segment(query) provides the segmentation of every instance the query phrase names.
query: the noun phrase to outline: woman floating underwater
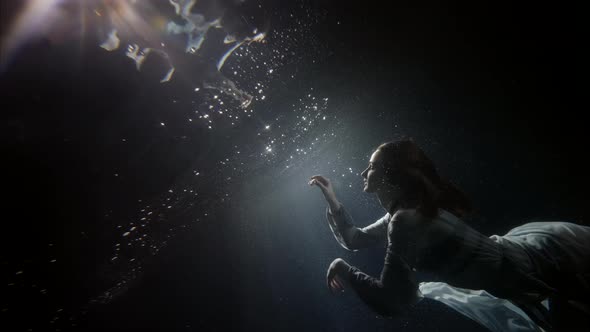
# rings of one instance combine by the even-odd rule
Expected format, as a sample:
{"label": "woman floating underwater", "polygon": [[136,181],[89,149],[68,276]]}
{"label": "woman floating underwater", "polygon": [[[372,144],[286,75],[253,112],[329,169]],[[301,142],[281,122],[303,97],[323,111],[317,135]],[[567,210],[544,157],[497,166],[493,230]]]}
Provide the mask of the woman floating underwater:
{"label": "woman floating underwater", "polygon": [[[568,324],[559,318],[558,313],[573,312],[578,317],[590,317],[590,227],[564,222],[533,222],[514,228],[505,235],[486,237],[460,220],[471,210],[469,200],[459,189],[439,176],[433,163],[412,140],[403,140],[380,145],[371,156],[368,167],[361,174],[364,179],[364,192],[376,194],[387,214],[376,222],[363,228],[354,227],[350,216],[338,200],[329,180],[319,175],[311,177],[309,184],[319,186],[328,203],[327,220],[338,242],[345,248],[352,251],[376,245],[386,246],[385,264],[379,278],[371,277],[341,259],[334,260],[327,271],[327,286],[334,292],[351,287],[364,303],[380,315],[390,317],[409,309],[424,296],[439,300],[494,331],[561,330]],[[417,283],[416,271],[436,276],[437,282]],[[541,303],[545,300],[549,301],[549,310]]]}

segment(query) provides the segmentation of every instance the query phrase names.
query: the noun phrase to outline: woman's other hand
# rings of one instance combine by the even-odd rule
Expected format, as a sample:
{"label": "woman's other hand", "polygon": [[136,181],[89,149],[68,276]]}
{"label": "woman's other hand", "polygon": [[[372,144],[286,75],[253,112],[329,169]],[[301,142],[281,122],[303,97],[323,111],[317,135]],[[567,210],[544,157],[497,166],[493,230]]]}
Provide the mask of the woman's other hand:
{"label": "woman's other hand", "polygon": [[312,186],[318,186],[321,190],[325,198],[329,204],[332,212],[336,212],[340,208],[340,204],[337,199],[331,181],[324,177],[320,175],[315,175],[310,178],[309,185]]}
{"label": "woman's other hand", "polygon": [[329,290],[333,293],[339,293],[344,292],[344,288],[345,282],[344,284],[345,277],[342,275],[348,270],[346,269],[350,266],[343,260],[337,257],[330,265],[328,269],[326,279]]}

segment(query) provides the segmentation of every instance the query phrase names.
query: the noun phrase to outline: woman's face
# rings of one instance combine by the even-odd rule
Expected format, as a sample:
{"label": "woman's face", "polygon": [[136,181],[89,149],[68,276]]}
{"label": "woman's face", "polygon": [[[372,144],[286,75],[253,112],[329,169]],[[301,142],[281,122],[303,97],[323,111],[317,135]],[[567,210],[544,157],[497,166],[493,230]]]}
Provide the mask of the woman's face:
{"label": "woman's face", "polygon": [[376,192],[379,188],[385,184],[385,172],[382,163],[382,153],[380,150],[376,150],[372,155],[370,159],[368,167],[360,174],[364,179],[364,186],[363,190],[368,193]]}

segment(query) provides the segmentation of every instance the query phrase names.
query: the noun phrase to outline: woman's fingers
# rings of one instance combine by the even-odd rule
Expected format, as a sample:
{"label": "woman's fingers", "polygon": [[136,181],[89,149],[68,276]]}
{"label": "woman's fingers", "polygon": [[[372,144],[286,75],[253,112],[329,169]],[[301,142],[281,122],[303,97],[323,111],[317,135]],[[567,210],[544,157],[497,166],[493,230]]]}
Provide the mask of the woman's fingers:
{"label": "woman's fingers", "polygon": [[313,180],[315,185],[316,185],[321,189],[324,191],[326,189],[325,185],[320,182],[321,181]]}
{"label": "woman's fingers", "polygon": [[334,292],[334,288],[335,286],[333,284],[333,279],[328,279],[327,281],[327,285],[330,291],[333,292]]}
{"label": "woman's fingers", "polygon": [[326,189],[325,185],[321,183],[321,182],[316,179],[313,179],[309,181],[309,185],[313,186],[314,185],[318,186],[322,191],[326,190]]}
{"label": "woman's fingers", "polygon": [[327,284],[331,292],[341,291],[342,293],[344,290],[344,284],[341,279],[338,275],[339,266],[342,266],[342,264],[348,264],[340,258],[336,258],[330,265],[327,272],[326,278]]}
{"label": "woman's fingers", "polygon": [[336,293],[338,291],[343,292],[344,290],[344,288],[341,281],[338,280],[337,277],[333,277],[335,278],[330,279],[328,283],[329,284],[329,288],[332,293]]}
{"label": "woman's fingers", "polygon": [[334,282],[338,287],[342,292],[344,289],[342,282],[341,282],[337,276],[335,276],[334,281]]}
{"label": "woman's fingers", "polygon": [[337,288],[337,286],[333,278],[331,281],[330,279],[330,289],[334,292]]}
{"label": "woman's fingers", "polygon": [[329,182],[326,178],[320,175],[315,175],[310,178],[311,180],[315,180],[325,186],[328,186]]}
{"label": "woman's fingers", "polygon": [[330,193],[331,191],[330,185],[328,180],[319,175],[315,175],[310,178],[309,185],[313,186],[314,185],[318,186],[324,193]]}
{"label": "woman's fingers", "polygon": [[343,290],[342,288],[335,279],[332,279],[330,284],[331,286],[331,290],[333,293],[338,291],[342,291]]}
{"label": "woman's fingers", "polygon": [[338,285],[335,282],[335,271],[330,267],[328,270],[327,276],[326,277],[327,285],[331,292],[333,292],[337,289]]}

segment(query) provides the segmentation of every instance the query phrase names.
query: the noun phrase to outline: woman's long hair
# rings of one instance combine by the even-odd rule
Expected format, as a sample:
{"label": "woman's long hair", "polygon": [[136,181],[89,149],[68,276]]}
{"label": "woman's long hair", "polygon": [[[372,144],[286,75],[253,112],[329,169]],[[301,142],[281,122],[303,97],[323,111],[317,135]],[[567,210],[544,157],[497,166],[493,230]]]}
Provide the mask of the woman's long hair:
{"label": "woman's long hair", "polygon": [[433,162],[428,158],[421,148],[411,140],[401,140],[382,144],[376,149],[381,151],[386,177],[394,185],[401,187],[402,195],[397,207],[415,208],[427,217],[434,218],[438,213],[438,208],[444,209],[462,218],[472,210],[472,206],[468,197],[456,186],[447,180],[440,177]]}

